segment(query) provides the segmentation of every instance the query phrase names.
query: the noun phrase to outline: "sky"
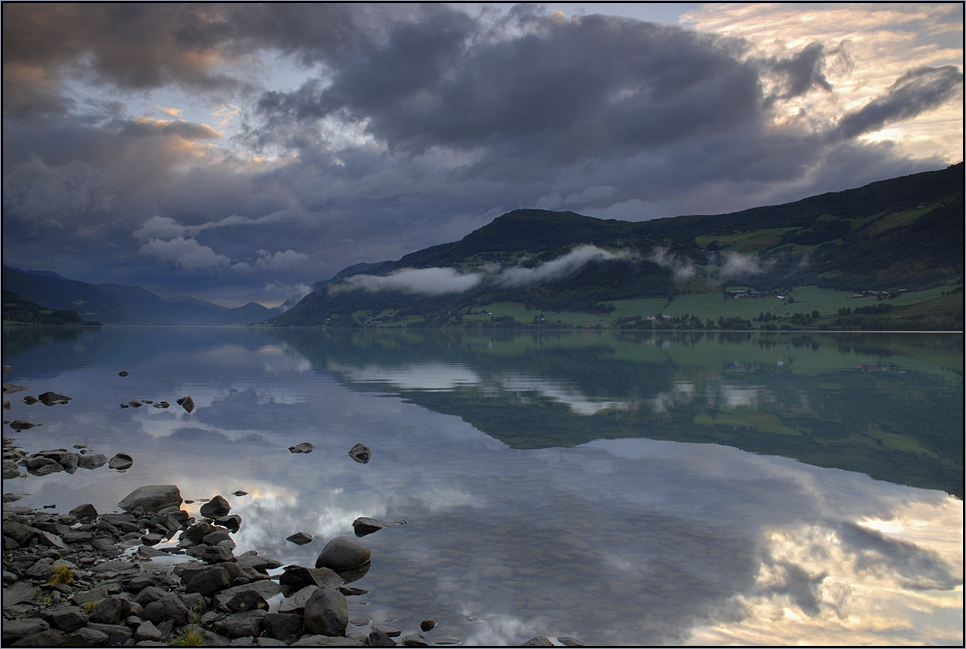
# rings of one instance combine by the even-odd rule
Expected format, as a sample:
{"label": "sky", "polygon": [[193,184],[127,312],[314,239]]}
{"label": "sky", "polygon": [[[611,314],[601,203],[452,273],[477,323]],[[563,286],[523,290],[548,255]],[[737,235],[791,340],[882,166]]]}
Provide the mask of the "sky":
{"label": "sky", "polygon": [[963,160],[963,4],[729,4],[559,3],[537,4],[96,4],[4,3],[2,7],[3,121],[3,263],[16,268],[53,271],[71,279],[142,286],[164,297],[189,295],[231,307],[254,301],[273,307],[353,263],[391,260],[432,245],[456,240],[514,208],[539,208],[634,221],[688,214],[717,214],[857,187],[873,181],[945,167]]}

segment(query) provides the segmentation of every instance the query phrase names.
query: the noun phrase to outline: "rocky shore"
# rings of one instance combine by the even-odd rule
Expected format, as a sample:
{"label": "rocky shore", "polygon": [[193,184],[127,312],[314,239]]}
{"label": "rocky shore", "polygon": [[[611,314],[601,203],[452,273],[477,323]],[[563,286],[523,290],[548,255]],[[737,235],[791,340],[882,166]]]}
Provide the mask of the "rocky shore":
{"label": "rocky shore", "polygon": [[[341,536],[328,540],[312,567],[284,564],[252,550],[236,555],[233,537],[243,523],[220,494],[201,504],[197,520],[181,507],[186,504],[177,485],[147,485],[134,490],[117,504],[119,512],[98,513],[92,504],[80,505],[66,514],[12,504],[27,494],[4,493],[2,516],[2,646],[9,647],[214,646],[372,646],[449,646],[461,644],[460,638],[435,634],[436,621],[423,619],[418,628],[400,629],[362,615],[350,616],[348,598],[365,595],[367,590],[350,585],[369,572],[370,550],[356,537]],[[3,439],[3,480],[19,477],[21,466],[35,476],[97,468],[107,463],[111,469],[126,470],[134,459],[121,453],[110,460],[76,445],[79,452],[55,449],[29,454],[6,435]],[[352,524],[355,536],[360,538],[388,527],[406,524],[405,520],[383,521],[362,516]],[[357,463],[368,463],[372,451],[359,443],[348,452]],[[71,398],[48,392],[39,399],[47,405],[66,404]],[[538,635],[520,646],[554,646],[549,639]],[[18,432],[39,424],[19,420],[5,423]],[[301,545],[314,539],[301,531],[286,540]],[[293,453],[311,453],[313,445],[304,442],[289,449]],[[556,641],[567,646],[581,646],[575,639],[560,636]],[[177,401],[188,411],[194,406],[189,397]],[[26,388],[4,383],[5,394]],[[142,401],[122,406],[135,407],[152,402]]]}

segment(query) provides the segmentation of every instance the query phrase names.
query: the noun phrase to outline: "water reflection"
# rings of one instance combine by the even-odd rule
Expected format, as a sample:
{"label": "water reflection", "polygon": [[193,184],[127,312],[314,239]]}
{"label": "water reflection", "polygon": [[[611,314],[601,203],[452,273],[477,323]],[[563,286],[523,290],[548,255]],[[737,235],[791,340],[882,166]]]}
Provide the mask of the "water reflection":
{"label": "water reflection", "polygon": [[[60,512],[87,501],[106,512],[137,485],[174,483],[188,499],[224,495],[244,520],[236,539],[239,552],[252,548],[285,561],[310,566],[327,538],[352,532],[351,523],[358,515],[410,521],[364,538],[373,553],[371,571],[357,584],[371,592],[349,600],[351,611],[411,631],[428,616],[441,622],[428,636],[454,635],[467,644],[516,644],[535,634],[574,636],[589,644],[729,643],[962,644],[963,502],[940,492],[871,479],[862,473],[814,466],[792,458],[755,454],[717,443],[686,443],[641,437],[641,428],[679,427],[696,437],[726,430],[744,444],[740,426],[761,431],[793,430],[781,439],[806,437],[795,420],[827,416],[823,392],[849,391],[848,376],[927,374],[930,358],[897,353],[887,361],[907,374],[852,371],[853,354],[832,373],[814,361],[812,345],[713,347],[706,339],[665,346],[603,338],[497,339],[477,348],[452,339],[308,335],[297,344],[257,332],[210,334],[204,346],[152,329],[131,340],[129,356],[118,356],[108,328],[81,358],[55,360],[35,349],[3,357],[16,368],[7,380],[75,397],[67,407],[13,405],[13,414],[45,425],[15,436],[29,451],[86,442],[94,453],[131,452],[136,464],[123,475],[103,469],[5,481],[3,491],[29,491],[28,504],[57,503]],[[575,422],[582,435],[601,421],[628,435],[593,436],[578,445],[545,443],[539,416],[555,417],[551,422]],[[118,409],[131,397],[173,400],[191,393],[197,409]],[[920,391],[962,390],[962,378],[934,366]],[[346,453],[358,441],[374,449],[371,463],[358,465]],[[530,425],[539,443],[509,445],[490,431],[512,427],[512,440],[525,440]],[[497,402],[478,427],[466,406],[489,401]],[[301,548],[283,540],[296,530],[314,534],[317,541]],[[909,384],[873,383],[871,394],[892,395]],[[634,407],[580,412],[580,404],[631,403]],[[287,447],[306,440],[316,445],[312,454],[290,454]],[[442,379],[433,379],[429,367],[449,368]],[[930,453],[929,437],[912,437]],[[957,417],[956,410],[921,417]],[[746,371],[730,371],[738,357]]]}

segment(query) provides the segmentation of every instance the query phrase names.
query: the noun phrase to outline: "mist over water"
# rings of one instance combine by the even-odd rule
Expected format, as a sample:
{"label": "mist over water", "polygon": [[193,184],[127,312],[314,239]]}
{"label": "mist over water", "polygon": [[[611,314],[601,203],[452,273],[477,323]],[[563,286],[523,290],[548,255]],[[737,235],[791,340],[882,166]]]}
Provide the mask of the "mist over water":
{"label": "mist over water", "polygon": [[[356,516],[409,521],[362,539],[373,552],[372,568],[357,584],[370,593],[349,599],[349,612],[412,631],[429,616],[441,624],[426,637],[456,636],[464,645],[517,644],[535,635],[573,636],[588,644],[914,644],[962,644],[963,504],[939,484],[962,484],[961,462],[962,424],[962,339],[937,336],[645,336],[564,334],[294,330],[108,328],[62,337],[4,330],[5,380],[31,388],[13,395],[8,417],[44,424],[13,436],[28,452],[85,443],[93,453],[130,452],[136,463],[124,474],[103,469],[4,481],[4,492],[30,492],[19,504],[56,504],[59,512],[89,501],[105,513],[136,486],[177,483],[185,499],[225,496],[243,520],[235,554],[251,549],[284,562],[310,566],[328,538],[351,533]],[[174,401],[190,393],[196,410],[118,407],[133,398]],[[50,390],[74,397],[67,406],[27,406],[18,399]],[[371,462],[357,465],[346,453],[358,441],[373,449]],[[315,542],[299,548],[283,539],[298,530],[315,535]],[[312,454],[290,454],[286,448],[304,440],[316,445]]]}

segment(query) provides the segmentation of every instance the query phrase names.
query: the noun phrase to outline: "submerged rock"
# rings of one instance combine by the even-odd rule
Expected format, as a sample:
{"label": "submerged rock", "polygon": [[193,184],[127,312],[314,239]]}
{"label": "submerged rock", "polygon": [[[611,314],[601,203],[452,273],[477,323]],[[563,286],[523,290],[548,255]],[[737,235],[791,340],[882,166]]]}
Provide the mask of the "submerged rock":
{"label": "submerged rock", "polygon": [[125,377],[129,375],[129,372],[125,371],[121,371],[117,374],[121,377]]}
{"label": "submerged rock", "polygon": [[195,406],[195,404],[191,396],[188,396],[177,399],[176,402],[183,407],[186,412],[191,413]]}
{"label": "submerged rock", "polygon": [[371,457],[371,450],[366,446],[360,443],[358,443],[350,449],[348,453],[357,463],[368,463]]}
{"label": "submerged rock", "polygon": [[384,521],[367,517],[359,517],[352,523],[356,537],[362,537],[384,528],[407,524],[406,520],[400,519],[389,521]]}
{"label": "submerged rock", "polygon": [[287,449],[292,453],[311,453],[314,449],[314,445],[307,442],[303,442],[290,447]]}

